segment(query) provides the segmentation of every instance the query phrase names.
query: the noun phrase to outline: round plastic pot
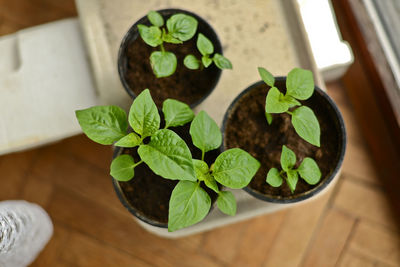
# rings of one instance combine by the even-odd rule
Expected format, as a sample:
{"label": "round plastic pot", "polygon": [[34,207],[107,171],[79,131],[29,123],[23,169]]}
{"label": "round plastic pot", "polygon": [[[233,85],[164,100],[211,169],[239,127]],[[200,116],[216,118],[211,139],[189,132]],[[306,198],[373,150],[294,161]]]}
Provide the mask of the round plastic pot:
{"label": "round plastic pot", "polygon": [[[326,110],[330,113],[331,123],[335,124],[336,134],[338,135],[339,145],[335,159],[332,163],[332,169],[326,177],[321,177],[321,182],[311,189],[307,191],[287,197],[268,195],[262,193],[252,188],[250,183],[244,190],[256,198],[268,202],[286,204],[300,202],[322,194],[338,175],[341,168],[345,153],[346,145],[346,132],[344,122],[341,114],[334,101],[321,89],[315,86],[315,91],[311,98],[317,99],[315,100],[322,105],[326,105]],[[232,114],[236,108],[239,100],[261,85],[265,84],[262,80],[253,84],[247,88],[235,98],[228,108],[223,120],[222,133],[223,131],[223,143],[221,147],[222,151],[228,149],[226,146],[226,128]],[[276,83],[285,83],[287,77],[275,77]],[[242,149],[247,150],[243,146]]]}
{"label": "round plastic pot", "polygon": [[[127,79],[128,63],[128,57],[127,55],[128,47],[140,37],[137,26],[139,24],[143,24],[149,26],[151,25],[146,15],[131,26],[132,27],[128,30],[123,39],[120,46],[118,56],[118,70],[120,79],[123,86],[128,94],[134,99],[136,95],[130,86]],[[198,22],[198,28],[196,34],[193,38],[197,38],[197,33],[202,33],[206,35],[214,45],[214,53],[222,54],[222,46],[218,37],[214,30],[204,19],[193,13],[185,10],[177,9],[165,9],[161,10],[157,10],[163,17],[165,22],[171,15],[178,13],[182,13],[194,17]],[[195,107],[208,97],[215,88],[219,80],[222,71],[217,68],[217,73],[215,79],[204,95],[199,99],[189,104],[191,108]],[[153,79],[157,79],[155,75]],[[183,66],[177,66],[180,67],[185,67]]]}

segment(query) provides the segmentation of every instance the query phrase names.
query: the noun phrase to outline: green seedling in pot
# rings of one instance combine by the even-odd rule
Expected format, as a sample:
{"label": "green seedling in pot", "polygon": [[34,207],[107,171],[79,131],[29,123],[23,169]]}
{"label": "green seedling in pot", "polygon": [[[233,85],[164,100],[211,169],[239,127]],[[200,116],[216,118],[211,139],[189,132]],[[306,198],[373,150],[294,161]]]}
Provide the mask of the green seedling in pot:
{"label": "green seedling in pot", "polygon": [[218,68],[223,69],[232,69],[232,65],[230,61],[219,53],[216,53],[212,56],[211,56],[214,52],[214,47],[211,41],[206,37],[199,32],[196,45],[198,49],[202,56],[201,59],[197,59],[194,55],[191,54],[186,56],[184,60],[184,65],[188,68],[194,70],[206,68],[210,66],[213,62]]}
{"label": "green seedling in pot", "polygon": [[265,113],[268,124],[272,123],[273,118],[272,114],[281,113],[286,113],[290,115],[292,124],[297,134],[305,140],[315,146],[320,146],[320,126],[317,118],[312,110],[308,107],[301,104],[298,100],[306,100],[311,97],[314,91],[314,83],[313,76],[311,71],[298,68],[291,70],[287,76],[286,83],[286,94],[281,93],[274,85],[275,81],[274,76],[264,68],[259,67],[258,70],[261,77],[264,82],[271,87],[267,94],[265,108]]}
{"label": "green seedling in pot", "polygon": [[274,187],[280,187],[285,179],[292,193],[294,193],[299,177],[299,176],[309,184],[314,185],[319,182],[321,177],[321,173],[319,168],[316,162],[311,158],[307,157],[303,159],[303,160],[297,169],[293,169],[296,163],[296,155],[292,150],[285,146],[283,146],[282,149],[280,161],[282,170],[280,171],[276,168],[271,168],[267,175],[266,182],[270,185]]}
{"label": "green seedling in pot", "polygon": [[[160,130],[160,116],[148,89],[146,89],[133,101],[128,117],[123,109],[116,106],[98,106],[76,111],[78,121],[84,133],[92,140],[100,144],[131,148],[137,147],[140,160],[136,163],[132,156],[125,154],[117,157],[111,162],[110,173],[113,178],[122,182],[131,180],[134,176],[135,167],[144,162],[155,173],[166,179],[180,180],[171,194],[169,214],[169,230],[173,231],[196,223],[203,219],[209,211],[211,203],[210,197],[200,186],[201,181],[218,193],[217,204],[221,211],[232,216],[236,212],[236,202],[231,192],[220,190],[216,182],[231,188],[241,188],[247,185],[258,169],[260,164],[246,152],[237,148],[228,150],[220,154],[211,168],[204,161],[205,153],[220,146],[222,138],[218,127],[215,123],[205,112],[200,112],[195,118],[193,112],[187,104],[171,99],[164,100],[162,111],[165,119],[165,127]],[[183,125],[193,120],[190,131],[194,145],[203,151],[201,160],[194,160],[186,142],[169,128]],[[128,133],[128,124],[134,131]]]}
{"label": "green seedling in pot", "polygon": [[[164,47],[164,43],[180,44],[191,39],[196,33],[198,25],[198,21],[193,17],[182,13],[174,14],[168,19],[164,26],[164,20],[160,13],[155,11],[151,11],[146,15],[152,25],[148,26],[141,24],[138,25],[139,34],[145,43],[153,47],[158,47],[161,50],[152,52],[150,56],[150,63],[153,71],[157,78],[166,77],[170,76],[175,72],[177,65],[177,59],[174,53],[166,51]],[[212,60],[207,54],[208,59],[215,62],[221,68],[225,68],[232,67],[229,61],[221,55],[215,54]],[[185,59],[184,64],[193,70],[194,63]],[[209,43],[207,43],[207,48],[213,47],[212,43],[202,35]]]}
{"label": "green seedling in pot", "polygon": [[237,148],[230,149],[225,151],[218,156],[210,168],[204,160],[205,153],[212,150],[219,148],[222,142],[222,137],[221,132],[215,121],[210,118],[205,111],[201,111],[194,119],[191,124],[190,133],[194,145],[201,150],[202,154],[201,159],[192,159],[197,181],[179,181],[172,193],[169,206],[169,214],[168,227],[169,231],[174,231],[194,224],[202,220],[208,213],[211,207],[211,200],[207,192],[199,185],[203,182],[206,186],[214,191],[218,194],[217,201],[217,206],[223,213],[233,216],[236,212],[236,201],[234,195],[229,191],[221,190],[218,183],[226,187],[234,189],[239,189],[247,186],[260,167],[260,163],[248,153],[241,149]]}

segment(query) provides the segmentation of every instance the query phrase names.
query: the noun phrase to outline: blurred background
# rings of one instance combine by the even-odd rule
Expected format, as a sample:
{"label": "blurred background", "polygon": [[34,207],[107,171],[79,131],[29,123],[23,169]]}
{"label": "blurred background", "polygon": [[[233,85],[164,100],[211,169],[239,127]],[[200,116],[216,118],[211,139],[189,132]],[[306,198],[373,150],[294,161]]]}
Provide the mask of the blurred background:
{"label": "blurred background", "polygon": [[[363,266],[400,266],[400,237],[399,233],[400,197],[400,104],[399,53],[400,6],[398,1],[358,0],[298,0],[236,1],[232,0],[198,1],[193,9],[214,24],[224,46],[235,33],[224,28],[232,21],[219,21],[217,16],[207,17],[207,10],[241,9],[246,18],[246,5],[260,5],[268,12],[277,11],[276,20],[267,25],[253,25],[251,17],[242,21],[243,26],[277,42],[277,46],[288,58],[285,62],[272,66],[275,74],[284,74],[295,65],[306,65],[313,69],[319,86],[325,88],[337,104],[344,118],[347,130],[348,144],[341,175],[334,187],[317,199],[304,204],[179,239],[164,239],[148,232],[136,223],[118,200],[108,174],[113,149],[94,143],[81,134],[72,110],[101,103],[114,103],[125,105],[131,101],[121,87],[116,68],[116,53],[122,36],[133,23],[147,12],[147,6],[138,1],[55,0],[0,0],[0,155],[0,200],[23,199],[40,205],[49,213],[54,225],[53,237],[31,266]],[[234,96],[258,78],[254,67],[236,62],[238,70],[221,78],[226,84],[239,82]],[[76,29],[48,24],[49,34],[44,34],[40,42],[30,42],[29,35],[34,35],[35,31],[16,32],[30,27],[60,20],[75,17]],[[150,1],[148,5],[164,7],[186,6],[192,11],[188,1]],[[45,46],[52,41],[57,46],[44,50],[43,55],[33,49],[38,46]],[[224,51],[235,59],[235,48],[225,46]],[[270,58],[260,58],[261,66],[270,66]],[[289,12],[298,12],[300,20],[292,19]],[[272,30],[284,34],[269,37]],[[266,43],[261,48],[266,51],[273,46]],[[303,32],[292,32],[300,26]]]}

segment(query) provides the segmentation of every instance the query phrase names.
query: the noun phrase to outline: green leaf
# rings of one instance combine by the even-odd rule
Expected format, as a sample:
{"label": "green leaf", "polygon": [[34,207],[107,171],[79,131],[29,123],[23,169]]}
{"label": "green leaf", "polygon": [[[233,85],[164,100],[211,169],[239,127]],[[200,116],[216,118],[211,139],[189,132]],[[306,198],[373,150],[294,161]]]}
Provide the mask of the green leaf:
{"label": "green leaf", "polygon": [[138,151],[141,158],[150,168],[155,173],[167,179],[176,180],[185,180],[196,181],[196,178],[190,150],[184,141],[177,134],[170,130],[166,129],[163,129],[156,132],[151,138],[150,142],[146,145],[140,145]]}
{"label": "green leaf", "polygon": [[177,64],[177,59],[176,57],[173,53],[169,52],[155,51],[151,53],[150,58],[151,68],[152,66],[153,71],[157,78],[166,77],[170,76],[171,75],[175,72]]}
{"label": "green leaf", "polygon": [[186,41],[192,38],[195,34],[197,30],[197,27],[198,23],[196,19],[194,17],[179,13],[181,14],[176,14],[170,17],[167,21],[166,25],[169,32],[172,36],[182,41]]}
{"label": "green leaf", "polygon": [[155,11],[150,11],[147,15],[148,18],[152,25],[159,27],[163,26],[164,22],[164,20],[162,16],[157,12]]}
{"label": "green leaf", "polygon": [[219,193],[219,189],[217,184],[214,178],[210,175],[209,170],[207,163],[201,160],[193,159],[193,163],[195,170],[196,176],[198,180],[203,181],[206,185],[208,187],[217,193]]}
{"label": "green leaf", "polygon": [[172,99],[166,99],[163,103],[162,111],[163,111],[166,124],[165,128],[172,127],[181,126],[193,120],[194,116],[194,114],[191,108],[185,103]]}
{"label": "green leaf", "polygon": [[273,120],[273,118],[271,114],[267,112],[265,112],[266,120],[267,118],[268,125],[271,125]]}
{"label": "green leaf", "polygon": [[317,184],[320,180],[321,176],[321,172],[317,164],[312,158],[306,157],[302,162],[297,170],[300,175],[308,184],[313,185]]}
{"label": "green leaf", "polygon": [[291,108],[297,106],[301,106],[301,103],[291,96],[290,95],[286,95],[285,97],[284,95],[282,99],[281,97],[281,101],[288,103],[290,109]]}
{"label": "green leaf", "polygon": [[217,53],[216,53],[213,58],[213,60],[217,67],[221,69],[232,69],[232,65],[230,61],[225,57]]}
{"label": "green leaf", "polygon": [[220,130],[218,126],[214,120],[204,111],[200,111],[194,119],[191,124],[190,129],[190,134],[192,138],[193,144],[202,151],[205,152],[216,149],[221,146],[222,140],[222,135]]}
{"label": "green leaf", "polygon": [[120,155],[113,160],[111,164],[110,171],[110,175],[115,179],[119,181],[127,181],[131,180],[134,176],[134,164],[135,166],[134,159],[129,155]]}
{"label": "green leaf", "polygon": [[206,68],[211,65],[213,61],[207,56],[203,56],[202,58],[202,62],[205,68]]}
{"label": "green leaf", "polygon": [[175,38],[170,34],[166,33],[165,29],[163,27],[162,32],[162,40],[168,43],[177,44],[181,44],[184,43],[180,40],[176,38]]}
{"label": "green leaf", "polygon": [[162,43],[162,39],[161,37],[162,33],[160,29],[158,27],[154,26],[150,26],[150,27],[140,24],[136,27],[138,27],[139,33],[144,42],[149,45],[153,47],[156,47]]}
{"label": "green leaf", "polygon": [[211,41],[201,33],[198,34],[197,43],[197,47],[200,52],[203,56],[212,54],[214,51],[214,47]]}
{"label": "green leaf", "polygon": [[234,148],[223,152],[217,158],[214,164],[212,174],[217,181],[221,184],[230,188],[239,189],[247,186],[260,167],[260,163],[254,158],[250,154],[243,150],[238,148]]}
{"label": "green leaf", "polygon": [[208,194],[202,189],[198,183],[187,181],[180,181],[176,186],[172,192],[169,204],[168,229],[171,232],[194,224],[204,219],[208,213],[210,209],[211,205],[211,200]]}
{"label": "green leaf", "polygon": [[140,137],[137,134],[133,133],[129,133],[129,134],[120,139],[119,141],[115,143],[115,146],[129,148],[135,147],[139,145],[140,145],[141,141]]}
{"label": "green leaf", "polygon": [[258,67],[258,71],[260,76],[265,83],[271,87],[274,87],[275,79],[273,75],[268,71],[264,68],[260,67]]}
{"label": "green leaf", "polygon": [[267,183],[274,187],[278,187],[282,185],[283,180],[279,173],[278,169],[274,168],[271,168],[268,172],[266,180]]}
{"label": "green leaf", "polygon": [[302,106],[293,111],[292,116],[292,123],[298,135],[308,142],[316,146],[320,147],[320,128],[318,120],[315,115],[313,111],[309,108],[305,106]]}
{"label": "green leaf", "polygon": [[209,173],[209,168],[207,164],[207,163],[202,160],[193,159],[193,164],[197,180],[203,181],[207,178],[204,177]]}
{"label": "green leaf", "polygon": [[153,134],[159,129],[160,125],[160,117],[156,106],[152,98],[148,89],[145,89],[135,98],[130,109],[129,116],[129,123],[135,132],[141,135],[142,139]]}
{"label": "green leaf", "polygon": [[96,106],[87,109],[75,111],[76,116],[81,127],[84,133],[92,140],[98,143],[105,145],[109,145],[125,136],[128,127],[127,118],[126,114],[124,110],[117,106]]}
{"label": "green leaf", "polygon": [[287,94],[292,96],[300,100],[305,100],[309,98],[313,94],[314,88],[314,84],[313,75],[311,71],[298,68],[295,68],[291,71],[290,71],[287,77],[286,84],[287,90]]}
{"label": "green leaf", "polygon": [[287,172],[289,170],[293,168],[296,163],[296,156],[294,152],[290,149],[284,145],[283,144],[282,151],[280,160],[281,162],[281,166],[283,170]]}
{"label": "green leaf", "polygon": [[198,59],[193,55],[189,54],[191,55],[187,55],[184,59],[184,64],[187,68],[192,70],[196,70],[200,68],[200,64]]}
{"label": "green leaf", "polygon": [[232,216],[234,216],[236,213],[237,207],[236,200],[232,192],[228,191],[220,191],[217,200],[217,205],[220,210],[225,214]]}
{"label": "green leaf", "polygon": [[281,113],[286,112],[289,108],[289,104],[286,102],[280,101],[283,96],[280,92],[277,87],[272,87],[268,92],[266,99],[266,103],[265,106],[266,110],[265,111],[269,113]]}
{"label": "green leaf", "polygon": [[286,174],[287,174],[287,182],[290,189],[292,193],[293,194],[295,190],[298,180],[298,175],[297,171],[293,170],[289,170]]}

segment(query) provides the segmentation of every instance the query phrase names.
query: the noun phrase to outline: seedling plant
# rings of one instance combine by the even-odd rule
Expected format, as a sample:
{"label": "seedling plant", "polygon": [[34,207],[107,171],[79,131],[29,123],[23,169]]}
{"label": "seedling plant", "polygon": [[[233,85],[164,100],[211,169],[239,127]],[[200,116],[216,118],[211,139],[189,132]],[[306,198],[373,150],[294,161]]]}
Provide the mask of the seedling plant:
{"label": "seedling plant", "polygon": [[[265,113],[268,124],[271,125],[273,120],[273,114],[286,113],[290,115],[292,124],[297,134],[302,138],[311,144],[320,147],[320,126],[317,118],[312,110],[298,101],[302,100],[306,100],[310,98],[314,91],[314,83],[313,76],[311,71],[298,68],[291,70],[287,76],[286,83],[286,94],[281,93],[275,85],[275,79],[273,75],[264,68],[260,67],[257,69],[262,79],[270,88],[266,98],[265,109]],[[307,157],[303,160],[297,169],[293,169],[296,163],[296,154],[286,146],[283,146],[280,161],[282,170],[280,171],[276,168],[272,168],[268,171],[266,182],[272,186],[277,187],[281,186],[285,179],[292,193],[294,193],[299,176],[311,185],[317,184],[322,176],[320,170],[314,159]]]}
{"label": "seedling plant", "polygon": [[[164,20],[160,13],[155,11],[151,11],[146,15],[152,25],[153,26],[148,26],[141,24],[138,25],[139,34],[145,43],[153,47],[159,47],[160,50],[152,52],[150,56],[150,63],[153,71],[157,78],[166,77],[170,76],[175,72],[177,64],[177,59],[174,53],[165,50],[164,43],[180,44],[191,39],[195,34],[197,30],[198,22],[194,17],[182,13],[174,14],[166,21],[166,25],[164,27]],[[214,51],[214,47],[210,40],[202,34],[199,33],[197,41],[197,47],[203,56],[200,62],[194,55],[189,55],[184,58],[184,65],[190,69],[202,69],[209,66],[213,62],[221,69],[232,69],[232,64],[228,59],[217,53],[212,57],[211,56]]]}
{"label": "seedling plant", "polygon": [[[125,154],[117,157],[111,162],[110,173],[113,178],[119,181],[128,181],[134,178],[135,167],[145,162],[152,171],[166,179],[179,180],[171,195],[169,206],[168,231],[174,231],[192,225],[202,220],[208,213],[211,207],[211,199],[207,192],[200,186],[202,182],[218,194],[217,201],[218,208],[225,214],[232,215],[236,214],[236,201],[232,193],[221,189],[218,183],[229,188],[243,188],[247,185],[260,167],[260,163],[249,154],[238,148],[230,149],[221,153],[210,167],[204,160],[205,153],[218,148],[221,144],[222,138],[220,130],[215,122],[202,110],[196,117],[188,105],[178,101],[170,99],[164,101],[162,109],[165,120],[165,127],[160,130],[160,116],[148,89],[146,89],[134,100],[127,116],[124,110],[116,106],[98,106],[76,111],[78,121],[85,134],[95,142],[105,145],[112,145],[130,148],[136,147],[141,161],[135,162],[132,156]],[[169,128],[183,125],[191,121],[190,133],[194,145],[202,151],[202,159],[194,159],[185,141]],[[134,131],[128,133],[128,124]]]}

